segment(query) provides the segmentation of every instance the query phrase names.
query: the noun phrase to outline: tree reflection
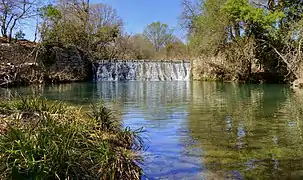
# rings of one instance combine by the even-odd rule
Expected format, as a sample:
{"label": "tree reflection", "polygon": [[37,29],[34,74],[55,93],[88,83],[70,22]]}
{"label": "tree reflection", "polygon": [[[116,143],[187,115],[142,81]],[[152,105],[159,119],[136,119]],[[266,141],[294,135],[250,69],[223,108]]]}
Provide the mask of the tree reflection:
{"label": "tree reflection", "polygon": [[216,83],[193,83],[192,92],[192,101],[189,114],[189,127],[191,131],[191,135],[198,141],[203,152],[201,157],[206,169],[223,178],[231,177],[236,178],[262,178],[262,179],[303,177],[299,170],[303,170],[302,164],[303,152],[303,144],[301,131],[302,125],[300,118],[302,118],[301,108],[300,104],[292,94],[289,88],[278,85],[262,85],[264,86],[250,85],[220,84]]}

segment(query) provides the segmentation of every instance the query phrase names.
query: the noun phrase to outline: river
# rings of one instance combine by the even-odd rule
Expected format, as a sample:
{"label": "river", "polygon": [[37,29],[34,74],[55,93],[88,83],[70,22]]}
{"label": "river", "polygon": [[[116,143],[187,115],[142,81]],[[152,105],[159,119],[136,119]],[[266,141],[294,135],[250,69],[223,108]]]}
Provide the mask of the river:
{"label": "river", "polygon": [[144,160],[142,166],[145,173],[144,179],[255,179],[303,179],[303,139],[302,135],[303,97],[294,92],[286,85],[253,85],[206,82],[134,82],[107,82],[70,84],[39,87],[34,86],[23,88],[4,90],[5,95],[8,96],[17,92],[23,94],[41,94],[49,99],[66,101],[72,104],[87,106],[89,104],[104,101],[115,110],[126,126],[136,129],[142,127],[147,131],[142,135],[145,139],[146,150],[143,154]]}

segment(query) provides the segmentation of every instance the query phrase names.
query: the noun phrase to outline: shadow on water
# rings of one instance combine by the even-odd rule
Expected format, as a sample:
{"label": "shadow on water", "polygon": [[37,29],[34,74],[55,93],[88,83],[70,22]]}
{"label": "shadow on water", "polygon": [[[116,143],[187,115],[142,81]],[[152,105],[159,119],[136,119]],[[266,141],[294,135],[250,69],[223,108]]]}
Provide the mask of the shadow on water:
{"label": "shadow on water", "polygon": [[145,161],[143,166],[147,179],[303,179],[303,146],[302,131],[303,93],[293,93],[287,86],[279,85],[260,85],[228,84],[205,82],[104,82],[100,83],[85,83],[21,88],[17,89],[1,90],[1,95],[8,96],[18,93],[25,94],[40,94],[50,99],[57,100],[63,100],[73,104],[82,105],[87,105],[91,102],[99,102],[103,100],[120,112],[125,125],[131,126],[133,128],[144,127],[147,131],[149,141],[145,141],[148,148],[144,155]]}

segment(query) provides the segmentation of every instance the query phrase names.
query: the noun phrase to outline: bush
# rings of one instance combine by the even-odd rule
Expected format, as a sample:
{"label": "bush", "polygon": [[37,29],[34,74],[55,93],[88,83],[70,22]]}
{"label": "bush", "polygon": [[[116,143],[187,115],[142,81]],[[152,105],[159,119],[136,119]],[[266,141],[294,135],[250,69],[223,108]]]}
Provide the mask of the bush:
{"label": "bush", "polygon": [[[42,98],[29,97],[8,101],[4,101],[0,103],[0,132],[0,179],[103,179],[140,179],[141,170],[137,163],[141,160],[135,151],[142,150],[143,141],[138,135],[142,130],[133,131],[128,128],[123,129],[120,122],[108,119],[112,118],[111,111],[102,105],[94,106],[92,116],[88,116],[80,109],[56,102],[50,102]],[[5,128],[2,127],[5,122]]]}

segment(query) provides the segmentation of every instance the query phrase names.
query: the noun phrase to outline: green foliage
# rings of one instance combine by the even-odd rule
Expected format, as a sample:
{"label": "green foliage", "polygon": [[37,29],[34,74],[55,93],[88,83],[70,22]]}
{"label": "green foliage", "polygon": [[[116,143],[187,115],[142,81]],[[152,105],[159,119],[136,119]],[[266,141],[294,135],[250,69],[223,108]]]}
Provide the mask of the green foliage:
{"label": "green foliage", "polygon": [[111,52],[112,52],[112,48],[111,44],[116,42],[117,37],[119,36],[120,32],[119,28],[116,26],[106,26],[99,28],[95,34],[91,34],[90,37],[90,50],[93,54],[96,59],[111,59],[113,58]]}
{"label": "green foliage", "polygon": [[228,21],[227,17],[223,15],[221,11],[221,7],[225,0],[214,0],[210,1],[208,0],[203,3],[201,8],[203,13],[193,19],[194,32],[189,36],[190,42],[190,46],[192,50],[195,55],[202,54],[214,54],[218,49],[220,45],[226,41],[227,37],[227,31]]}
{"label": "green foliage", "polygon": [[259,8],[250,3],[246,0],[227,0],[222,9],[221,9],[226,16],[231,20],[232,20],[236,22],[241,22],[248,23],[248,22],[256,24],[261,25],[263,29],[274,28],[275,28],[275,23],[285,16],[283,12],[277,10],[272,12],[267,10],[263,8]]}
{"label": "green foliage", "polygon": [[41,7],[39,10],[41,18],[50,20],[51,21],[56,21],[60,19],[61,17],[62,19],[62,14],[60,10],[56,7],[55,7],[51,4],[49,4],[49,5]]}
{"label": "green foliage", "polygon": [[15,39],[17,40],[21,40],[25,38],[25,33],[21,30],[19,30],[19,31],[15,33]]}
{"label": "green foliage", "polygon": [[[200,12],[191,17],[191,27],[187,30],[190,32],[189,39],[190,50],[194,56],[203,56],[214,57],[225,60],[219,65],[221,69],[225,69],[223,74],[228,74],[228,72],[238,72],[238,77],[244,77],[249,78],[253,71],[252,68],[257,66],[262,67],[271,73],[288,76],[299,76],[294,72],[301,68],[300,61],[302,28],[299,24],[302,19],[303,6],[303,2],[298,0],[288,0],[282,1],[266,0],[262,1],[256,0],[203,0],[198,5],[200,8]],[[231,67],[235,68],[231,71],[226,69],[231,69]],[[254,42],[250,44],[248,42]],[[240,73],[245,72],[246,74]]]}
{"label": "green foliage", "polygon": [[174,58],[182,59],[184,58],[188,58],[189,53],[188,50],[187,46],[180,40],[176,38],[175,40],[167,44],[165,48],[167,58],[169,59]]}
{"label": "green foliage", "polygon": [[118,129],[119,131],[120,125],[119,127],[120,123],[114,118],[113,119],[113,115],[109,109],[103,105],[98,106],[94,105],[91,106],[92,112],[88,115],[99,124],[102,131],[107,132],[117,132]]}
{"label": "green foliage", "polygon": [[141,34],[136,34],[130,38],[131,48],[131,54],[130,56],[135,59],[150,59],[154,57],[155,51],[153,47],[153,44],[148,40]]}
{"label": "green foliage", "polygon": [[150,24],[146,27],[142,35],[152,43],[154,47],[157,52],[172,40],[172,34],[173,30],[169,28],[167,24],[162,24],[162,23],[158,21]]}
{"label": "green foliage", "polygon": [[43,22],[40,29],[43,45],[75,46],[90,56],[92,60],[97,59],[147,59],[158,58],[159,56],[164,57],[167,45],[173,42],[173,30],[168,27],[168,25],[159,22],[155,22],[147,26],[142,35],[124,36],[123,31],[123,23],[114,8],[109,5],[100,3],[87,5],[85,1],[80,7],[78,1],[67,2],[67,0],[57,1],[56,5],[52,4],[47,5],[39,9],[40,15],[43,20]]}
{"label": "green foliage", "polygon": [[[114,9],[111,6],[102,4],[94,4],[90,6],[83,4],[83,6],[78,6],[76,1],[69,3],[61,2],[56,4],[56,6],[52,5],[48,5],[40,9],[42,19],[44,20],[41,29],[40,28],[43,44],[56,44],[66,46],[71,45],[81,49],[87,53],[96,56],[97,59],[106,59],[110,58],[111,47],[121,32],[120,31],[122,24]],[[89,9],[85,8],[89,7]]]}
{"label": "green foliage", "polygon": [[32,96],[33,97],[19,97],[19,100],[16,100],[12,102],[13,107],[17,110],[29,113],[40,113],[47,112],[53,114],[62,114],[67,110],[65,105],[61,102],[50,102],[48,101],[44,98],[40,97],[36,97]]}
{"label": "green foliage", "polygon": [[[136,150],[141,150],[143,141],[138,135],[142,130],[133,131],[128,128],[123,129],[119,123],[108,123],[118,121],[112,120],[111,111],[103,106],[94,106],[91,113],[93,116],[89,117],[80,109],[68,106],[62,103],[50,102],[42,98],[29,97],[10,101],[2,101],[0,106],[2,111],[9,113],[10,115],[1,116],[0,123],[5,122],[5,126],[4,130],[0,128],[0,179],[34,179],[38,180],[47,179],[139,179],[141,171],[137,164],[138,157],[132,149],[133,145]],[[115,133],[108,131],[115,129]]]}

